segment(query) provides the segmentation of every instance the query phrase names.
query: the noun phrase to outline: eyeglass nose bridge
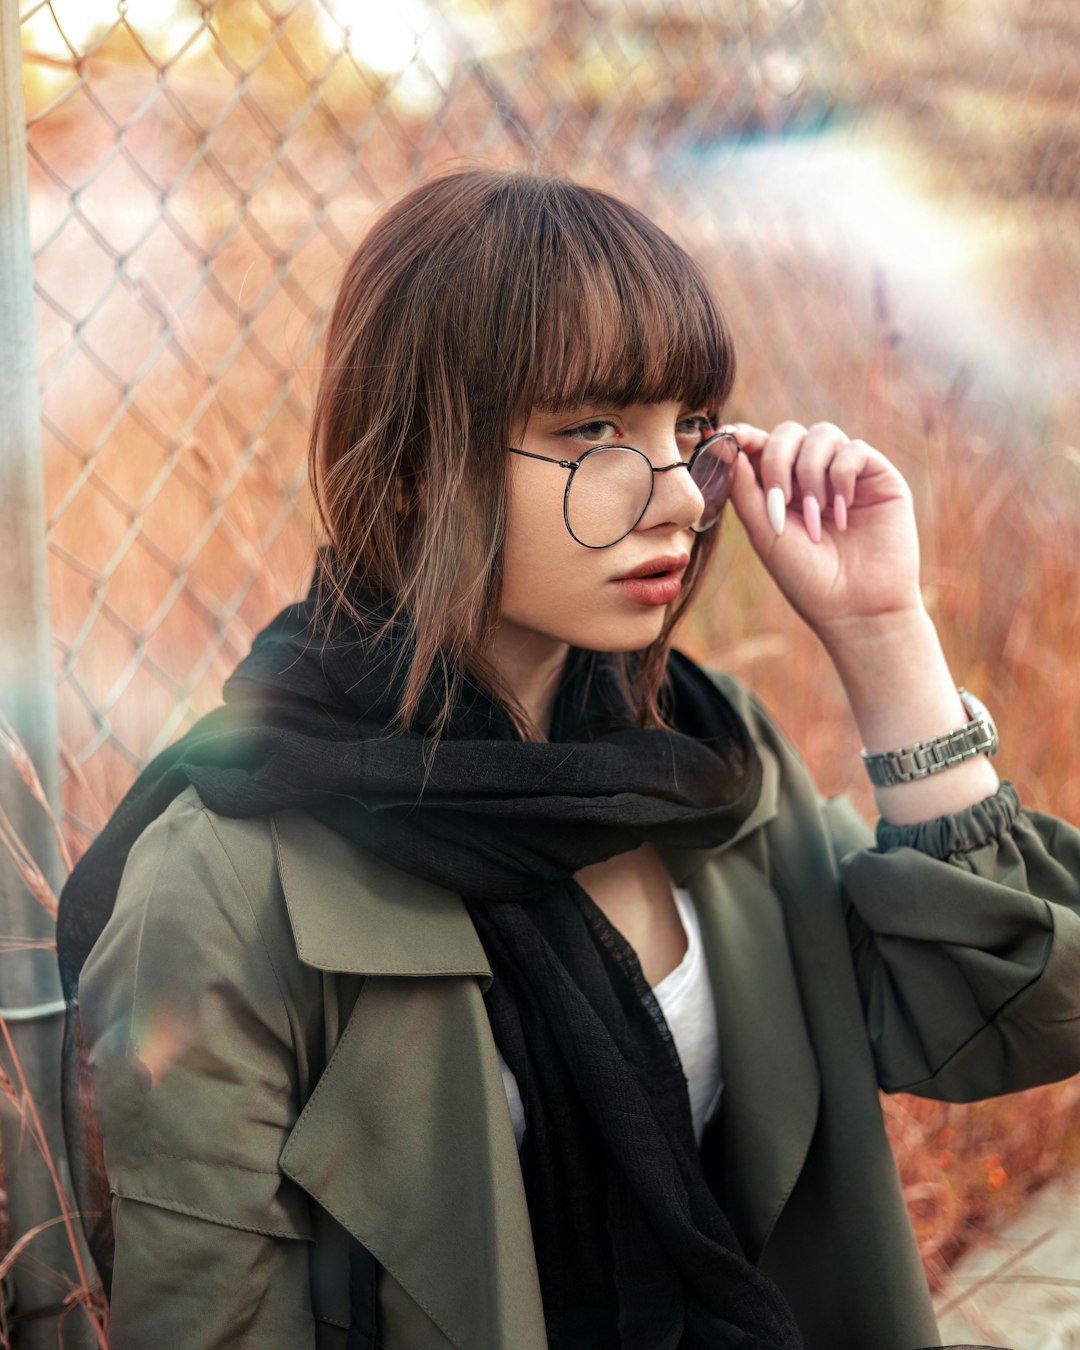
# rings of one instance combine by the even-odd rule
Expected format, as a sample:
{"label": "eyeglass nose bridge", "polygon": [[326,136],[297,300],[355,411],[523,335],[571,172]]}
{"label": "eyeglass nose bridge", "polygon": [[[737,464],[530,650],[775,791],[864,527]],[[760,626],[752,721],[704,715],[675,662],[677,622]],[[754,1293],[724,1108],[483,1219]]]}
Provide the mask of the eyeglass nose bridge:
{"label": "eyeglass nose bridge", "polygon": [[[651,504],[655,479],[655,475],[679,468],[685,468],[691,473],[701,454],[714,444],[722,440],[731,441],[732,453],[725,461],[729,472],[734,468],[735,461],[741,450],[738,440],[731,431],[718,431],[699,442],[689,460],[678,460],[665,466],[655,466],[649,463],[653,477],[646,502],[635,523],[635,527],[644,516]],[[715,519],[703,528],[691,523],[690,528],[694,533],[706,533],[715,523]],[[635,451],[648,461],[642,451]],[[727,493],[723,501],[726,505]]]}
{"label": "eyeglass nose bridge", "polygon": [[[689,460],[677,460],[670,464],[661,466],[650,465],[652,476],[648,497],[635,525],[640,522],[651,505],[655,486],[655,476],[675,469],[684,468],[691,472],[692,466],[697,456],[697,450]],[[692,475],[689,481],[693,484]],[[689,528],[694,529],[693,524]]]}
{"label": "eyeglass nose bridge", "polygon": [[[656,475],[668,472],[675,469],[684,468],[690,472],[695,455],[689,460],[677,460],[670,464],[661,466],[649,465],[652,475],[650,479],[648,496],[631,529],[636,528],[651,506],[654,493]],[[700,528],[694,523],[690,523],[689,527],[694,534],[705,533],[712,525]],[[691,476],[688,481],[693,485],[693,480]]]}

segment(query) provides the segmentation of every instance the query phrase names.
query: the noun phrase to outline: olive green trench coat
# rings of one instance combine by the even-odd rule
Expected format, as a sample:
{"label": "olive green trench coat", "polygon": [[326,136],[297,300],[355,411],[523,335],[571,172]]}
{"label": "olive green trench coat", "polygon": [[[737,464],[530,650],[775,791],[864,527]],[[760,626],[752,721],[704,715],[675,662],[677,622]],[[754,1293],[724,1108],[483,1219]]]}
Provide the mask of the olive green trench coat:
{"label": "olive green trench coat", "polygon": [[[460,896],[397,870],[295,809],[241,820],[209,813],[189,786],[140,837],[128,858],[114,914],[83,970],[79,1003],[93,1062],[117,1238],[111,1321],[112,1350],[253,1346],[263,1350],[344,1348],[349,1315],[348,1233],[377,1259],[376,1343],[388,1350],[545,1350],[542,1307],[515,1139],[483,995],[492,972]],[[752,695],[728,674],[709,672],[751,728],[765,767],[760,802],[733,839],[717,849],[664,851],[665,863],[696,900],[716,1004],[725,1087],[717,1127],[727,1210],[748,1255],[780,1283],[815,1350],[916,1350],[940,1339],[880,1111],[878,1088],[964,1102],[1080,1073],[1080,831],[1062,820],[1020,807],[1012,783],[969,809],[916,826],[867,825],[846,795],[822,799],[790,741]]]}

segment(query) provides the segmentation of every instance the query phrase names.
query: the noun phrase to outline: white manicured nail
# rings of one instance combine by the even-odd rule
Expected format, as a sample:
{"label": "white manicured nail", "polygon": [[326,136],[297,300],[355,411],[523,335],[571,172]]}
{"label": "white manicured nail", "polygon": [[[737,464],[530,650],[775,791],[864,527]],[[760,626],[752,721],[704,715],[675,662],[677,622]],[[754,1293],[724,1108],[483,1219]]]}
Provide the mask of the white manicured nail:
{"label": "white manicured nail", "polygon": [[768,490],[766,501],[767,514],[775,532],[778,536],[783,534],[786,515],[786,510],[783,487],[779,486],[774,486]]}

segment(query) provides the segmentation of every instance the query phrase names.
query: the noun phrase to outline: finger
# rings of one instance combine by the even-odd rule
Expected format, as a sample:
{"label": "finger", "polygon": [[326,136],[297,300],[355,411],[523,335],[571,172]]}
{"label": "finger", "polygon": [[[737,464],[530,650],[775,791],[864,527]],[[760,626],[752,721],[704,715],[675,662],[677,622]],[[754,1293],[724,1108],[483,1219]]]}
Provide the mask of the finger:
{"label": "finger", "polygon": [[[728,423],[720,430],[730,430],[746,453],[745,457],[764,493],[764,501],[774,536],[783,533],[786,504],[792,496],[792,478],[791,467],[806,431],[802,424],[789,421],[778,424],[770,433],[746,423]],[[752,510],[752,500],[748,493],[745,504]]]}
{"label": "finger", "polygon": [[792,497],[792,468],[808,430],[803,425],[793,421],[786,421],[777,425],[769,435],[763,447],[757,466],[761,482],[767,498],[770,489],[778,487],[782,490],[784,504],[790,504]]}
{"label": "finger", "polygon": [[795,480],[801,499],[800,507],[806,531],[815,544],[821,541],[821,516],[827,502],[827,470],[839,447],[847,442],[847,435],[837,426],[827,421],[811,425],[798,450],[794,465]]}
{"label": "finger", "polygon": [[756,457],[762,450],[768,438],[768,432],[763,429],[744,422],[723,422],[717,428],[717,433],[729,433],[734,436],[741,450]]}
{"label": "finger", "polygon": [[[866,468],[870,455],[871,448],[864,440],[850,440],[838,450],[828,466],[828,477],[832,492],[833,513],[839,528],[842,515],[845,521],[847,512],[854,504],[858,477]],[[837,498],[842,499],[843,505],[838,512],[836,504]]]}
{"label": "finger", "polygon": [[810,427],[798,451],[794,466],[795,481],[802,496],[812,494],[823,507],[827,500],[827,471],[839,448],[848,443],[848,436],[834,424],[822,421]]}

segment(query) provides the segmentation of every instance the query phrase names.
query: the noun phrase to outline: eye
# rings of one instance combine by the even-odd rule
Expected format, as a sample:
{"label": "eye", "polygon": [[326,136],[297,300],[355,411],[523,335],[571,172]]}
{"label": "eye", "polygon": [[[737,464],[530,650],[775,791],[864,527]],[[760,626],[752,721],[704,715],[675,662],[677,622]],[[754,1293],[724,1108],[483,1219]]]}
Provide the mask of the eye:
{"label": "eye", "polygon": [[616,424],[610,421],[602,420],[594,420],[559,433],[567,437],[580,437],[591,440],[604,440],[603,428],[616,429]]}
{"label": "eye", "polygon": [[681,419],[678,423],[676,429],[678,435],[693,435],[699,440],[703,439],[712,432],[711,417],[707,414],[695,414]]}
{"label": "eye", "polygon": [[712,432],[711,418],[706,414],[696,414],[680,419],[676,426],[676,435],[679,445],[681,457],[688,460],[692,455],[698,444]]}

